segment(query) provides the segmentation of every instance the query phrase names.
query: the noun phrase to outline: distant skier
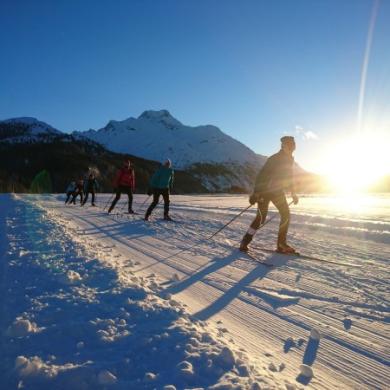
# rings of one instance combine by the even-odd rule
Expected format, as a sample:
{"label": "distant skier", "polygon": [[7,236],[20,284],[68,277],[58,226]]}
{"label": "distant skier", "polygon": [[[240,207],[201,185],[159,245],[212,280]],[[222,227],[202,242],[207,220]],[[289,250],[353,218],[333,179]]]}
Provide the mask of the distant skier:
{"label": "distant skier", "polygon": [[145,216],[145,221],[148,221],[151,214],[153,210],[159,202],[160,195],[164,196],[163,197],[164,203],[164,220],[171,221],[169,214],[169,207],[170,201],[169,197],[170,193],[170,189],[172,189],[174,177],[174,171],[171,166],[171,162],[168,158],[153,175],[150,181],[150,190],[153,195],[153,201],[147,210]]}
{"label": "distant skier", "polygon": [[277,244],[277,251],[281,253],[294,253],[296,250],[287,244],[287,235],[290,219],[290,213],[289,206],[286,199],[285,190],[290,190],[294,204],[298,204],[298,198],[295,191],[293,172],[294,161],[293,154],[296,147],[294,137],[290,136],[285,136],[281,138],[281,150],[277,153],[268,158],[266,162],[257,175],[253,192],[249,199],[250,204],[258,204],[257,216],[253,221],[248,230],[241,241],[240,250],[244,252],[248,252],[248,245],[252,240],[254,235],[259,228],[266,220],[269,204],[271,201],[278,210],[281,216]]}
{"label": "distant skier", "polygon": [[66,190],[66,198],[65,203],[66,205],[69,201],[71,197],[74,193],[76,189],[76,183],[75,181],[71,181],[67,187]]}
{"label": "distant skier", "polygon": [[84,182],[83,178],[80,178],[76,183],[76,188],[73,194],[73,196],[70,202],[70,204],[76,204],[76,200],[77,196],[80,196],[80,204],[84,203],[83,202],[84,196]]}
{"label": "distant skier", "polygon": [[135,187],[135,174],[134,170],[131,165],[131,160],[125,160],[122,168],[118,170],[115,178],[113,184],[116,195],[108,211],[109,214],[114,208],[116,204],[120,198],[122,193],[128,194],[128,214],[134,214],[132,207],[133,198],[133,194]]}
{"label": "distant skier", "polygon": [[99,186],[98,182],[93,173],[91,173],[88,177],[88,178],[84,183],[84,192],[85,196],[84,200],[81,205],[84,206],[86,203],[88,199],[89,195],[90,192],[92,196],[91,203],[92,206],[96,206],[95,201],[95,195],[97,191]]}

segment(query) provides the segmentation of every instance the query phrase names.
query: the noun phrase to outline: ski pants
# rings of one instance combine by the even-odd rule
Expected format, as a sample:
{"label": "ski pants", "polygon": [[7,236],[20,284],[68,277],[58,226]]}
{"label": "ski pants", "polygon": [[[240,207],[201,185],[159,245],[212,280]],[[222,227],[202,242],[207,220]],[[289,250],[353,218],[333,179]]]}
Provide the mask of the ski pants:
{"label": "ski pants", "polygon": [[287,234],[289,226],[290,220],[290,210],[284,192],[278,192],[269,194],[263,197],[263,201],[258,202],[258,208],[256,217],[251,224],[247,232],[248,235],[253,236],[262,224],[265,223],[267,215],[270,201],[274,204],[278,211],[280,215],[280,222],[278,236],[278,244],[286,244],[287,238]]}
{"label": "ski pants", "polygon": [[67,192],[66,197],[67,195],[65,202],[66,205],[69,201],[71,197],[74,193],[73,191],[69,191],[71,192]]}
{"label": "ski pants", "polygon": [[85,194],[85,199],[84,197],[83,205],[87,202],[89,195],[89,193],[91,193],[92,199],[91,198],[91,202],[94,206],[95,202],[95,191],[93,190],[88,190]]}
{"label": "ski pants", "polygon": [[162,195],[164,202],[164,216],[168,216],[169,212],[169,206],[170,202],[169,195],[169,189],[167,188],[159,189],[161,188],[154,188],[153,191],[153,201],[147,210],[146,215],[147,216],[149,216],[152,212],[159,202],[160,195]]}
{"label": "ski pants", "polygon": [[76,204],[76,200],[77,196],[80,196],[80,204],[84,203],[83,202],[84,196],[84,194],[82,190],[76,190],[73,194],[73,196],[70,202],[71,203]]}
{"label": "ski pants", "polygon": [[120,198],[122,193],[124,193],[128,195],[128,211],[130,212],[132,209],[133,195],[131,187],[125,186],[118,186],[115,191],[116,195],[109,209],[109,212],[113,210],[116,204]]}

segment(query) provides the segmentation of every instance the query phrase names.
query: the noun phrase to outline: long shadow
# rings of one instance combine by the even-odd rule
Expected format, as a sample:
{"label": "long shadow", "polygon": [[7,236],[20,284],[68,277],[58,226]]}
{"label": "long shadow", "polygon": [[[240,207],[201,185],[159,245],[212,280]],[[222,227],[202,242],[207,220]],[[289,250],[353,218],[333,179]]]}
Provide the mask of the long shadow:
{"label": "long shadow", "polygon": [[[310,366],[315,362],[319,345],[320,340],[316,340],[312,338],[309,338],[309,341],[306,347],[303,358],[303,364]],[[304,385],[308,385],[310,382],[312,378],[299,374],[296,379],[296,381]]]}
{"label": "long shadow", "polygon": [[208,319],[222,310],[231,303],[234,299],[238,297],[245,287],[257,280],[265,277],[270,270],[271,269],[260,264],[256,267],[246,275],[232,287],[221,295],[219,298],[207,307],[193,315],[200,320],[206,320]]}
{"label": "long shadow", "polygon": [[212,259],[208,266],[193,274],[179,283],[178,283],[173,286],[169,287],[163,291],[163,293],[176,294],[186,289],[197,282],[202,280],[209,274],[213,273],[224,267],[228,265],[237,259],[237,252],[232,252],[226,257],[220,258],[216,258]]}

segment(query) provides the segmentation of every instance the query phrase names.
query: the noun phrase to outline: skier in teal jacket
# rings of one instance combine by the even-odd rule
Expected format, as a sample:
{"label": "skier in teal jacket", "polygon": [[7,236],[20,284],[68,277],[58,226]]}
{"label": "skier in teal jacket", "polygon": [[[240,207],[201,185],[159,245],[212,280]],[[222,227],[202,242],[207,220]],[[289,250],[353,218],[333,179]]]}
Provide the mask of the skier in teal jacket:
{"label": "skier in teal jacket", "polygon": [[170,201],[169,197],[170,191],[173,185],[174,176],[174,172],[171,166],[171,162],[168,158],[161,166],[153,175],[150,181],[151,194],[153,194],[153,201],[147,210],[145,216],[145,220],[147,221],[153,210],[157,206],[161,194],[163,196],[164,204],[164,220],[170,221],[171,219],[169,215],[169,207]]}

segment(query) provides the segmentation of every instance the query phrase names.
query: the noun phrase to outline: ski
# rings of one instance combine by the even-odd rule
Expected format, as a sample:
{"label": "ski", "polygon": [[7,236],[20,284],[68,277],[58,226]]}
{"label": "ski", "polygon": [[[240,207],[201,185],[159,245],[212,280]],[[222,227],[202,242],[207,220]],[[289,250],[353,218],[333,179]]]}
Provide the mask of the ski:
{"label": "ski", "polygon": [[273,267],[273,264],[264,262],[264,261],[259,259],[253,252],[245,252],[239,251],[244,255],[245,255],[251,259],[267,267]]}
{"label": "ski", "polygon": [[363,266],[354,264],[329,260],[309,255],[302,254],[298,252],[290,253],[285,253],[279,252],[276,250],[267,248],[259,247],[255,247],[256,250],[264,251],[265,252],[279,254],[285,256],[295,256],[302,259],[315,261],[333,264],[343,266],[347,266],[356,268],[360,268]]}

